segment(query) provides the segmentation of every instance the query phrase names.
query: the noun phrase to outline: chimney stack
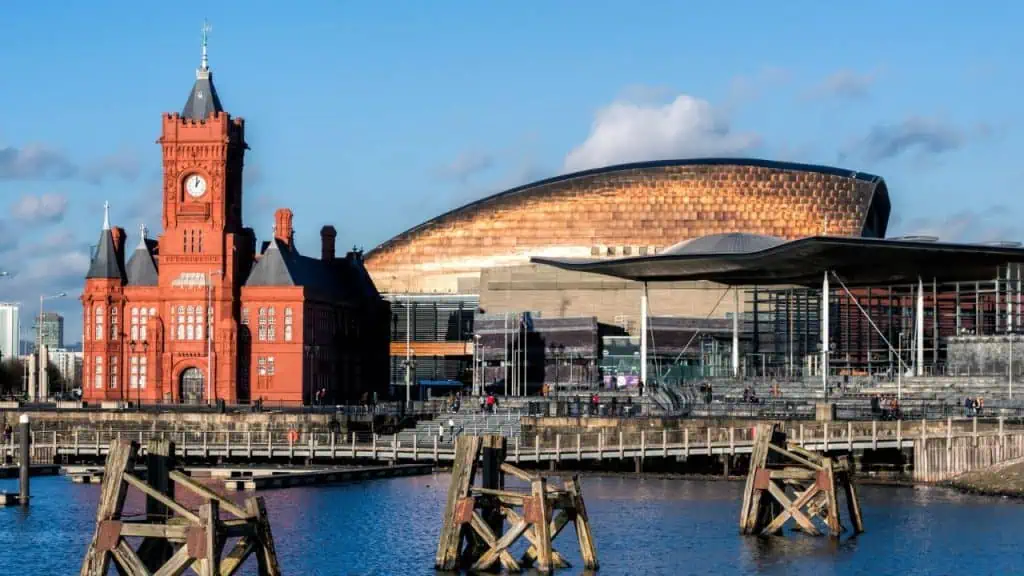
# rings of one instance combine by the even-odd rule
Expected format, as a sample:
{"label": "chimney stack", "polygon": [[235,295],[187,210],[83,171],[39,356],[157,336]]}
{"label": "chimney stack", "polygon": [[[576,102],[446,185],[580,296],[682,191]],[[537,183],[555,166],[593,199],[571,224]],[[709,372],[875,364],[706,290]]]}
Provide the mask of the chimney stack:
{"label": "chimney stack", "polygon": [[126,233],[123,227],[113,227],[111,230],[111,234],[115,251],[119,256],[123,254],[123,250],[125,242]]}
{"label": "chimney stack", "polygon": [[293,226],[292,224],[293,214],[291,210],[286,208],[281,208],[275,211],[275,226],[274,233],[276,238],[291,248],[293,241]]}
{"label": "chimney stack", "polygon": [[322,226],[320,233],[321,237],[321,260],[325,262],[332,262],[335,258],[335,249],[336,229],[330,225]]}

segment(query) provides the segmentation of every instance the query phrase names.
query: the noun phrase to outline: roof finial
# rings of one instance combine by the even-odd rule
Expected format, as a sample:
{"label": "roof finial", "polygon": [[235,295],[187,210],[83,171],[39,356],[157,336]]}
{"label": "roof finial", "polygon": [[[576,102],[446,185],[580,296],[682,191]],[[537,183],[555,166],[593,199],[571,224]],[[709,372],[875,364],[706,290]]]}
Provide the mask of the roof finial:
{"label": "roof finial", "polygon": [[104,200],[104,213],[103,230],[110,230],[109,211],[109,202]]}
{"label": "roof finial", "polygon": [[207,48],[208,44],[208,33],[213,30],[207,19],[204,19],[202,29],[202,48],[201,65],[197,72],[197,78],[208,77],[209,72]]}
{"label": "roof finial", "polygon": [[139,226],[140,236],[140,240],[139,244],[137,248],[147,249],[146,241],[147,233],[147,229],[144,223],[140,223]]}

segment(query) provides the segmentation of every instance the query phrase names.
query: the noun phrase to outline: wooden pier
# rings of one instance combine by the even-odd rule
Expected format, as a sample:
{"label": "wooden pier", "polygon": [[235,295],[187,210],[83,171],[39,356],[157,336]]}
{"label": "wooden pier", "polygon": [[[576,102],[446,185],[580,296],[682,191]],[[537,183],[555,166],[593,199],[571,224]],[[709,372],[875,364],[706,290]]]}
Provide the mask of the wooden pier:
{"label": "wooden pier", "polygon": [[253,491],[315,485],[327,485],[367,480],[431,474],[433,468],[432,464],[411,464],[403,465],[349,468],[331,468],[315,470],[305,470],[252,476],[244,478],[232,478],[224,480],[225,489],[232,491]]}
{"label": "wooden pier", "polygon": [[[30,476],[34,477],[41,476],[52,476],[60,474],[60,466],[56,464],[32,464],[29,469]],[[0,467],[0,478],[16,478],[19,474],[19,465],[4,465]]]}
{"label": "wooden pier", "polygon": [[[402,435],[384,436],[369,434],[298,431],[297,438],[287,430],[255,431],[208,431],[170,432],[146,430],[49,430],[33,432],[33,459],[39,463],[65,459],[85,461],[104,458],[112,440],[134,440],[144,447],[151,438],[175,441],[182,459],[187,458],[193,465],[220,461],[251,464],[296,463],[331,465],[354,462],[451,463],[455,457],[454,445],[431,436]],[[948,418],[943,420],[788,423],[784,426],[788,442],[812,452],[857,452],[895,448],[913,454],[915,481],[937,481],[1024,454],[1024,425],[999,418]],[[679,429],[626,432],[620,430],[513,437],[508,439],[506,461],[514,464],[591,463],[631,461],[641,465],[645,459],[689,458],[697,456],[730,456],[752,454],[756,421],[747,426],[721,427],[709,422],[693,421]],[[16,457],[17,447],[0,445],[0,453]]]}
{"label": "wooden pier", "polygon": [[[540,476],[528,473],[504,462],[506,449],[505,438],[498,436],[468,436],[459,438],[456,443],[456,457],[447,499],[435,563],[435,569],[449,571],[464,567],[474,572],[490,571],[498,564],[511,573],[533,566],[542,574],[570,565],[553,547],[553,541],[570,521],[574,523],[584,567],[588,572],[599,568],[595,547],[578,477],[574,476],[559,487]],[[529,485],[529,492],[510,490],[505,485],[506,473]],[[526,538],[528,546],[526,551],[518,561],[508,550],[521,538]],[[482,487],[473,486],[482,447],[483,458],[479,466],[482,473]],[[506,521],[509,525],[508,532],[503,531]]]}

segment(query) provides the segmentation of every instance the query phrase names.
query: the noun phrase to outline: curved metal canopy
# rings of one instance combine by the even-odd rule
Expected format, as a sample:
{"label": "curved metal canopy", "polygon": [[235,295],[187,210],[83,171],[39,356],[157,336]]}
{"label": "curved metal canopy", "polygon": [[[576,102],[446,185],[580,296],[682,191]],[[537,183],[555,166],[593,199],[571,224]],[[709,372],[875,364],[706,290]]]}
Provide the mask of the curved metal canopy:
{"label": "curved metal canopy", "polygon": [[749,249],[737,250],[735,244],[718,240],[709,243],[733,249],[714,252],[700,250],[686,251],[690,243],[709,244],[698,238],[657,255],[611,259],[563,259],[536,257],[530,261],[572,271],[587,272],[645,282],[704,280],[730,285],[820,285],[823,271],[833,271],[848,284],[858,286],[904,284],[917,281],[919,277],[941,281],[972,281],[995,278],[998,267],[1013,263],[1024,263],[1024,248],[1002,245],[968,244],[892,239],[816,236],[771,245],[768,237],[759,237],[758,241],[740,242]]}

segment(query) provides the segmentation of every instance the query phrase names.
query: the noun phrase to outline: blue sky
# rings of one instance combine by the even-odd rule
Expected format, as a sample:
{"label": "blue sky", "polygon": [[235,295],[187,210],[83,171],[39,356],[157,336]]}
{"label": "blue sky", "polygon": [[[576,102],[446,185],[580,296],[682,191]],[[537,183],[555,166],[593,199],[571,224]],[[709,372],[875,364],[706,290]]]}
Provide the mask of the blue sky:
{"label": "blue sky", "polygon": [[932,232],[953,240],[1024,239],[1019,184],[1023,180],[1019,59],[1024,43],[1018,31],[1024,7],[1012,2],[863,1],[853,5],[809,0],[689,2],[561,1],[515,3],[395,0],[388,2],[107,2],[10,4],[0,20],[0,205],[0,268],[16,274],[0,284],[0,300],[21,301],[34,311],[40,292],[66,290],[70,298],[46,304],[67,314],[68,341],[76,341],[82,323],[76,299],[101,222],[103,200],[112,202],[112,220],[135,237],[140,220],[158,228],[160,155],[156,145],[162,112],[181,110],[199,62],[200,27],[205,16],[211,21],[210,63],[224,108],[247,119],[248,154],[245,218],[261,237],[270,234],[273,208],[293,208],[299,248],[315,253],[321,224],[335,224],[340,247],[369,247],[446,209],[514,185],[578,168],[634,160],[705,155],[750,156],[836,165],[885,176],[895,203],[892,232]]}

